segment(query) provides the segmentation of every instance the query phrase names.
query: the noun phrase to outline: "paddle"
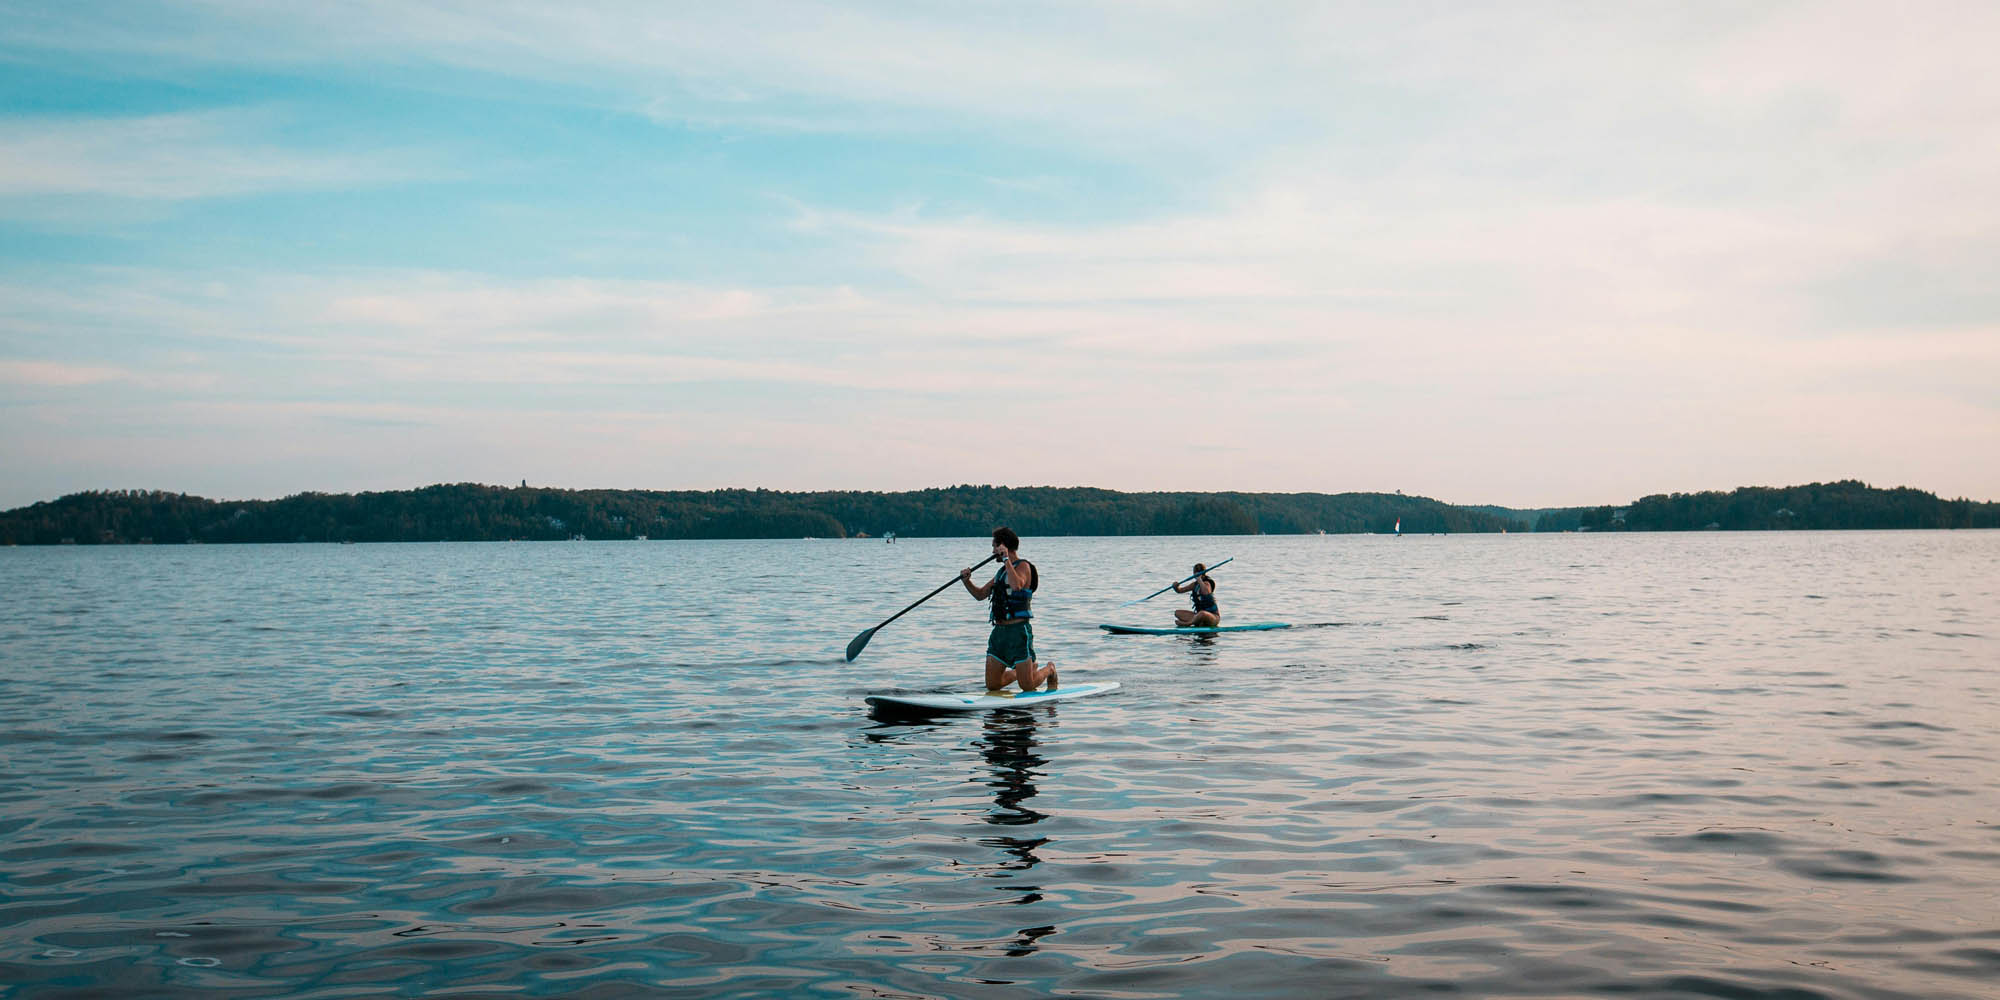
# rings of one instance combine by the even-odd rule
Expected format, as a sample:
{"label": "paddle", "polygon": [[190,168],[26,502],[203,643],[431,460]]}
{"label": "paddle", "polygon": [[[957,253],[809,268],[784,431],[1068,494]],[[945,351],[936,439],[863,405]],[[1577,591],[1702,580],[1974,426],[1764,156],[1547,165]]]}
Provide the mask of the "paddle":
{"label": "paddle", "polygon": [[[960,578],[954,578],[877,625],[860,632],[846,647],[846,660],[851,663],[863,650],[871,639],[874,633],[938,594],[953,584],[959,582]],[[997,556],[991,556],[972,567],[976,569],[995,560]]]}
{"label": "paddle", "polygon": [[1126,607],[1149,600],[1178,586],[1192,580],[1233,560],[1233,556],[1205,569],[1200,573],[1194,574],[1162,589],[1137,600],[1127,602],[1118,607]]}

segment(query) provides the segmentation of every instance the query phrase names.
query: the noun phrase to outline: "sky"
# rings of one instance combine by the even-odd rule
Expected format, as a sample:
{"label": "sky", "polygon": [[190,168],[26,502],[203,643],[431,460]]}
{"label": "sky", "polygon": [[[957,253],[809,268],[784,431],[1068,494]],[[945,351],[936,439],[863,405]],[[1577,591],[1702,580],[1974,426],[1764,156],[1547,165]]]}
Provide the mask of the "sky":
{"label": "sky", "polygon": [[1143,490],[1385,491],[1522,507],[1620,503],[1646,494],[1847,479],[2000,500],[2000,202],[2000,6],[1989,2],[1147,3],[671,3],[354,0],[51,4],[0,0],[0,509],[89,489],[161,489],[234,499],[478,482],[584,488],[912,489],[972,482]]}

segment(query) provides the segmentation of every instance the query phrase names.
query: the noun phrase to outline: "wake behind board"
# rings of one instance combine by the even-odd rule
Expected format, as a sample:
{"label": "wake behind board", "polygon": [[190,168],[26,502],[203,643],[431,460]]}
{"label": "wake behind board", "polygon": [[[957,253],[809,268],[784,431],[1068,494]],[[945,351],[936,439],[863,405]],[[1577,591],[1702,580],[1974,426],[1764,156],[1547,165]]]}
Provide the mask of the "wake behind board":
{"label": "wake behind board", "polygon": [[1008,708],[1025,708],[1044,703],[1105,693],[1120,688],[1120,682],[1087,682],[1067,684],[1053,691],[1020,692],[1016,691],[999,692],[989,691],[965,694],[869,695],[865,700],[871,707],[909,712],[961,712]]}
{"label": "wake behind board", "polygon": [[1102,624],[1100,628],[1114,634],[1175,635],[1205,635],[1226,632],[1275,630],[1293,627],[1288,623],[1274,622],[1204,627],[1155,627]]}

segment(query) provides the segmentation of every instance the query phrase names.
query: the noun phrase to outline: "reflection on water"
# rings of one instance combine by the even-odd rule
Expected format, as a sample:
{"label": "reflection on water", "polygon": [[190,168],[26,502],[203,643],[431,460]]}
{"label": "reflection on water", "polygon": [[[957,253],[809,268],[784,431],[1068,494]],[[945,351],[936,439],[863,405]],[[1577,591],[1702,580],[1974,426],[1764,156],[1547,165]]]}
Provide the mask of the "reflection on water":
{"label": "reflection on water", "polygon": [[[1037,645],[1074,680],[1119,679],[1116,695],[1024,709],[914,720],[871,719],[859,699],[873,690],[970,690],[986,628],[980,606],[932,602],[882,631],[853,665],[840,644],[984,551],[983,541],[232,547],[0,551],[0,995],[327,998],[378,995],[971,997],[1454,996],[1991,997],[2000,953],[2000,532],[1770,535],[1232,539],[1232,614],[1339,626],[1166,639],[1102,634],[1142,567],[1179,562],[1188,539],[1038,539]],[[829,574],[870,584],[881,599],[824,586]],[[704,580],[707,605],[684,607],[686,579]]]}
{"label": "reflection on water", "polygon": [[[1046,817],[1023,804],[1037,795],[1034,779],[1038,769],[1048,761],[1037,753],[1036,727],[1039,713],[1035,710],[985,712],[982,718],[983,735],[977,742],[980,754],[990,766],[991,777],[987,784],[994,789],[994,808],[986,814],[986,821],[995,825],[1012,826],[1032,825]],[[1029,854],[1023,867],[1031,867],[1035,859]]]}
{"label": "reflection on water", "polygon": [[[982,737],[976,742],[981,757],[990,767],[987,784],[993,791],[993,804],[982,817],[989,824],[1009,828],[1024,828],[1046,819],[1047,815],[1024,804],[1038,794],[1034,779],[1048,760],[1037,753],[1036,729],[1042,711],[1025,710],[988,712],[982,720]],[[1049,842],[1049,838],[1023,836],[1011,833],[982,838],[978,843],[1001,852],[999,867],[988,876],[1006,880],[998,888],[1011,904],[1028,905],[1044,899],[1041,887],[1019,879],[1041,862],[1035,851]],[[1036,941],[1057,931],[1053,924],[1022,928],[1003,950],[1009,957],[1022,957],[1036,952]]]}

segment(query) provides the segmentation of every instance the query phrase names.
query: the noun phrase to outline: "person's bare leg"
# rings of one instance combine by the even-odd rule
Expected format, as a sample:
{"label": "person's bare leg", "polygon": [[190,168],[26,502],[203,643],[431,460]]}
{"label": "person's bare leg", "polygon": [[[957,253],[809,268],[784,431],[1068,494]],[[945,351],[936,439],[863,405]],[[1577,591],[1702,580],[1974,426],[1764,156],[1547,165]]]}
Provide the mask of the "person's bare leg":
{"label": "person's bare leg", "polygon": [[1219,616],[1214,613],[1205,611],[1193,615],[1189,624],[1196,627],[1217,627],[1220,623]]}
{"label": "person's bare leg", "polygon": [[1192,624],[1196,616],[1194,612],[1186,609],[1175,609],[1174,614],[1178,626],[1183,627],[1187,627]]}
{"label": "person's bare leg", "polygon": [[1046,666],[1039,666],[1036,660],[1030,659],[1016,666],[1013,671],[1023,692],[1035,691],[1044,681],[1049,682],[1050,690],[1056,690],[1056,672],[1054,661],[1049,661]]}
{"label": "person's bare leg", "polygon": [[985,678],[988,691],[1000,691],[1016,680],[1016,671],[1007,667],[1001,660],[989,655],[985,662]]}

